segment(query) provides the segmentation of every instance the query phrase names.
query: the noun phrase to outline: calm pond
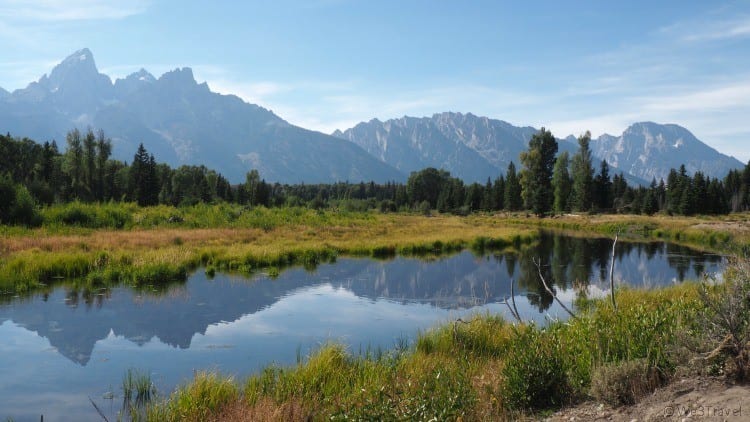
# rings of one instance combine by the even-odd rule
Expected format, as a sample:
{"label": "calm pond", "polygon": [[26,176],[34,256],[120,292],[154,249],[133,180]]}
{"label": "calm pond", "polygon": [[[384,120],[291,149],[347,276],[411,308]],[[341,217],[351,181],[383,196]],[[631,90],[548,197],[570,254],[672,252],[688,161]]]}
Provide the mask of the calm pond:
{"label": "calm pond", "polygon": [[[538,243],[517,254],[477,254],[467,251],[450,256],[426,260],[399,257],[385,261],[340,257],[335,263],[319,265],[314,271],[291,267],[274,279],[261,274],[249,278],[219,274],[209,280],[201,269],[184,281],[157,291],[137,291],[124,287],[93,291],[76,291],[64,285],[26,297],[0,297],[0,419],[39,420],[100,420],[88,397],[113,421],[122,407],[122,379],[129,367],[150,372],[158,390],[165,393],[192,377],[194,370],[215,369],[241,378],[269,364],[294,364],[300,356],[328,341],[344,342],[352,352],[392,348],[414,338],[418,332],[458,317],[479,312],[510,314],[501,301],[510,295],[510,282],[514,280],[517,305],[524,319],[543,323],[549,317],[565,317],[564,311],[541,288],[532,258],[541,257],[545,278],[554,284],[560,298],[569,304],[575,297],[572,281],[589,281],[589,295],[606,294],[612,243],[607,239],[584,239],[544,234]],[[665,243],[617,243],[615,279],[632,285],[648,287],[666,285],[721,271],[724,258]]]}

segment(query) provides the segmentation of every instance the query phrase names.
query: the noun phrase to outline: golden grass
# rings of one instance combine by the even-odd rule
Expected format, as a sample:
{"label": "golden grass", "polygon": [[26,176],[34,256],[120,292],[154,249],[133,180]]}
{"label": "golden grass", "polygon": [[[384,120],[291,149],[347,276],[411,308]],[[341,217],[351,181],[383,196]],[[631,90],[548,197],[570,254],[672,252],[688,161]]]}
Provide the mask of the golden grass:
{"label": "golden grass", "polygon": [[516,214],[479,214],[466,217],[439,215],[429,217],[410,214],[382,214],[375,212],[349,214],[300,212],[301,217],[290,215],[289,211],[272,209],[258,212],[259,218],[274,224],[262,225],[249,217],[240,225],[205,228],[179,228],[159,226],[149,228],[78,230],[62,233],[56,228],[4,232],[0,242],[0,291],[25,291],[59,277],[85,277],[91,275],[96,282],[131,281],[136,284],[166,275],[177,277],[200,265],[208,265],[212,270],[247,272],[270,266],[278,268],[293,264],[315,265],[339,254],[362,256],[384,257],[396,254],[445,253],[471,246],[500,248],[535,238],[538,229],[552,229],[580,236],[620,234],[621,238],[635,240],[664,240],[712,251],[740,254],[750,252],[750,213],[718,217],[688,217],[603,215],[539,218]]}
{"label": "golden grass", "polygon": [[58,252],[65,251],[141,251],[145,249],[158,249],[166,253],[175,249],[217,247],[231,247],[241,253],[264,255],[282,250],[315,248],[325,245],[341,250],[357,250],[379,245],[392,245],[397,246],[438,241],[470,241],[479,236],[503,238],[528,231],[503,225],[501,220],[488,217],[464,218],[452,216],[427,217],[408,215],[377,215],[373,221],[364,221],[344,226],[330,226],[312,227],[304,225],[291,225],[265,230],[253,228],[171,229],[143,229],[127,231],[101,230],[85,234],[54,235],[46,236],[43,229],[36,230],[33,235],[8,236],[0,240],[0,250],[4,259],[28,251]]}
{"label": "golden grass", "polygon": [[610,215],[581,216],[575,215],[544,219],[515,215],[480,215],[465,217],[444,215],[429,217],[415,215],[371,214],[371,218],[351,221],[347,224],[312,226],[301,224],[291,224],[266,230],[254,228],[165,228],[122,230],[102,229],[73,234],[48,234],[44,228],[17,235],[9,234],[0,239],[0,258],[6,258],[23,251],[36,250],[50,252],[81,250],[113,251],[178,246],[191,247],[253,245],[274,249],[285,249],[291,246],[304,249],[312,245],[328,244],[334,248],[352,250],[385,244],[402,245],[440,241],[470,241],[479,236],[503,238],[539,227],[544,227],[597,232],[647,227],[651,230],[663,230],[702,233],[725,233],[741,240],[750,239],[750,214],[737,214],[715,217],[689,217]]}

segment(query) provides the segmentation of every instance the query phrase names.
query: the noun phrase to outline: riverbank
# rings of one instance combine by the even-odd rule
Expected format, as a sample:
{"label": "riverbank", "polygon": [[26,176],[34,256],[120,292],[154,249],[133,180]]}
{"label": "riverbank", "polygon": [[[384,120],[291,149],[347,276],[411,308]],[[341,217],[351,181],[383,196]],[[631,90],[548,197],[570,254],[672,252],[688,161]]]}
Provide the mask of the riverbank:
{"label": "riverbank", "polygon": [[669,241],[715,252],[736,253],[750,249],[749,214],[715,217],[655,217],[608,215],[586,216],[571,215],[544,219],[518,214],[481,214],[464,217],[445,215],[386,214],[377,212],[352,213],[291,208],[285,209],[245,208],[227,205],[201,206],[185,209],[166,207],[140,208],[131,206],[126,218],[121,209],[109,204],[99,206],[78,204],[79,208],[47,211],[49,224],[37,229],[1,228],[3,235],[0,241],[0,291],[11,294],[37,289],[61,279],[77,279],[83,286],[96,287],[125,283],[137,286],[153,285],[166,280],[183,280],[191,269],[204,265],[211,270],[247,273],[270,267],[275,271],[291,265],[311,266],[334,259],[337,255],[383,257],[402,255],[450,253],[466,248],[505,248],[533,240],[539,229],[555,229],[581,236],[603,235],[613,237],[618,233],[621,239]]}
{"label": "riverbank", "polygon": [[[543,327],[523,322],[514,323],[491,315],[481,315],[469,320],[443,325],[420,335],[412,345],[381,354],[354,355],[339,345],[326,345],[294,367],[270,367],[245,380],[235,380],[216,373],[198,373],[195,379],[144,410],[147,420],[409,420],[536,420],[571,415],[584,417],[588,400],[607,404],[600,409],[627,409],[619,406],[635,403],[676,379],[723,375],[736,379],[748,376],[747,360],[729,351],[716,352],[720,339],[733,330],[720,322],[727,312],[744,319],[742,330],[747,328],[748,302],[715,310],[712,304],[727,304],[739,292],[750,293],[747,264],[731,267],[723,285],[709,286],[691,283],[649,291],[624,289],[617,292],[617,308],[607,299],[576,301],[576,316],[565,322],[553,322]],[[581,402],[583,407],[570,407]]]}
{"label": "riverbank", "polygon": [[[440,327],[390,352],[355,356],[339,345],[328,345],[293,368],[268,368],[259,375],[239,382],[215,373],[204,373],[165,400],[153,402],[147,412],[151,420],[232,420],[244,414],[259,419],[362,419],[367,417],[421,419],[505,419],[546,417],[561,406],[577,403],[591,396],[594,384],[617,390],[617,380],[636,378],[639,394],[667,382],[687,359],[692,359],[715,341],[713,329],[705,324],[706,301],[698,284],[688,284],[658,291],[619,290],[616,311],[607,300],[588,300],[583,293],[575,303],[577,316],[566,323],[554,322],[544,327],[506,321],[489,315]],[[343,255],[380,257],[445,254],[468,248],[479,250],[518,250],[540,239],[540,229],[558,231],[581,237],[618,236],[622,241],[635,240],[669,241],[702,249],[736,255],[749,248],[748,215],[683,218],[608,215],[588,216],[571,215],[542,219],[519,214],[484,214],[467,216],[329,212],[296,208],[284,209],[244,208],[221,205],[184,210],[136,208],[123,227],[87,217],[88,226],[53,223],[34,230],[4,227],[0,245],[0,290],[11,293],[44,289],[60,280],[72,277],[84,288],[121,284],[156,287],[172,280],[184,280],[188,271],[202,265],[207,271],[250,272],[262,270],[271,274],[293,264],[311,267]],[[709,292],[715,303],[727,302],[718,286]],[[706,367],[725,369],[715,361]],[[104,212],[94,205],[87,212]]]}

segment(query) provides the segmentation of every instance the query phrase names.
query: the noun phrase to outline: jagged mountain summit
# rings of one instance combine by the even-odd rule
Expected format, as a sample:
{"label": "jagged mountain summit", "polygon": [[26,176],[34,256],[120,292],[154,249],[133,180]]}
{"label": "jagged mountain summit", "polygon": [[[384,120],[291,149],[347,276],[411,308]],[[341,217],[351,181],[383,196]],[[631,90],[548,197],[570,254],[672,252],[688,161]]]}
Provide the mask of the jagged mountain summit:
{"label": "jagged mountain summit", "polygon": [[[448,112],[427,117],[419,118],[407,116],[382,122],[376,119],[361,123],[345,131],[335,131],[333,135],[350,141],[362,147],[372,155],[406,173],[428,167],[444,168],[453,175],[471,182],[484,182],[488,177],[492,179],[503,173],[512,160],[519,166],[519,154],[528,148],[528,141],[537,130],[531,127],[517,127],[503,121],[467,114]],[[571,149],[567,145],[562,147],[566,150]]]}
{"label": "jagged mountain summit", "polygon": [[54,139],[64,146],[65,134],[72,128],[101,128],[113,139],[115,157],[130,161],[140,142],[158,159],[174,166],[182,164],[202,164],[221,172],[233,182],[243,181],[247,170],[257,169],[266,180],[286,183],[352,181],[375,181],[404,180],[404,174],[368,154],[356,145],[328,135],[294,126],[265,108],[245,102],[233,95],[221,95],[211,91],[206,83],[197,83],[190,68],[176,69],[157,78],[143,69],[113,83],[108,76],[99,73],[92,54],[87,48],[72,54],[36,82],[6,95],[0,93],[0,131],[43,141]]}
{"label": "jagged mountain summit", "polygon": [[[453,175],[468,181],[482,182],[505,172],[511,160],[520,168],[519,154],[528,148],[529,139],[539,130],[532,127],[518,127],[506,122],[476,115],[448,112],[422,118],[404,117],[383,122],[376,119],[361,123],[350,129],[334,132],[333,135],[354,142],[379,159],[407,173],[429,166],[446,169]],[[619,137],[604,135],[592,140],[591,147],[597,171],[598,161],[606,159],[612,168],[612,173],[622,172],[631,184],[646,184],[653,179],[665,179],[670,169],[685,164],[689,173],[700,171],[712,177],[724,177],[730,169],[744,167],[741,162],[718,152],[701,142],[686,129],[673,124],[637,123],[631,126]],[[578,149],[577,139],[572,135],[558,140],[559,152],[566,151],[573,155]]]}
{"label": "jagged mountain summit", "polygon": [[666,180],[670,169],[684,164],[687,172],[691,174],[700,171],[712,177],[724,177],[730,170],[743,167],[739,160],[722,154],[699,140],[689,130],[674,124],[659,124],[651,122],[640,122],[630,126],[618,137],[604,134],[591,143],[592,153],[601,159],[605,159],[613,166],[634,176],[649,181],[653,179]]}
{"label": "jagged mountain summit", "polygon": [[[430,166],[445,169],[468,182],[481,182],[504,173],[511,160],[519,164],[519,154],[527,148],[529,139],[538,130],[468,113],[442,113],[423,118],[405,117],[384,122],[374,119],[330,136],[292,125],[265,108],[242,101],[238,96],[214,94],[207,84],[196,81],[190,68],[178,68],[157,78],[144,69],[114,81],[99,72],[91,51],[83,49],[72,54],[37,81],[11,93],[0,87],[0,131],[43,141],[55,139],[63,146],[65,134],[72,128],[102,128],[113,140],[115,157],[130,161],[140,141],[160,160],[175,166],[182,164],[202,164],[221,172],[234,182],[242,181],[247,170],[257,169],[266,180],[293,183],[303,182],[370,181],[404,180],[409,173]],[[645,122],[633,124],[618,137],[604,134],[590,143],[596,160],[606,159],[616,172],[624,172],[631,182],[642,183],[666,177],[670,169],[684,164],[689,172],[701,171],[712,177],[723,177],[730,169],[742,167],[742,163],[711,148],[680,126]],[[574,137],[559,139],[559,150],[573,153],[578,149]]]}

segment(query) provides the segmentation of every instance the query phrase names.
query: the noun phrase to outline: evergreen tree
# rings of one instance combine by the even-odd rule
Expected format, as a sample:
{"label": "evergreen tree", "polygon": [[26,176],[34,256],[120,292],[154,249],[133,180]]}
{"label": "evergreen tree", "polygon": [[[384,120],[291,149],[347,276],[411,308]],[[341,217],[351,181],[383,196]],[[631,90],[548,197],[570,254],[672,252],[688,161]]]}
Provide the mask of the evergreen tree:
{"label": "evergreen tree", "polygon": [[678,206],[678,212],[683,215],[693,215],[695,211],[695,201],[696,199],[691,178],[686,173],[683,165],[680,170],[680,177],[679,181],[680,187],[680,196]]}
{"label": "evergreen tree", "polygon": [[568,172],[569,160],[568,152],[563,152],[558,156],[553,169],[552,183],[554,191],[554,199],[553,208],[556,213],[563,213],[569,210],[569,203],[572,187],[572,181]]}
{"label": "evergreen tree", "polygon": [[255,168],[246,174],[246,179],[244,189],[247,194],[247,203],[252,206],[259,205],[259,197],[260,177],[259,173]]}
{"label": "evergreen tree", "polygon": [[210,203],[212,200],[212,191],[208,179],[204,176],[199,179],[198,190],[199,199],[204,203]]}
{"label": "evergreen tree", "polygon": [[505,190],[505,179],[501,174],[495,181],[493,185],[493,189],[492,193],[494,200],[494,206],[493,210],[497,211],[501,210],[505,208],[504,204]]}
{"label": "evergreen tree", "polygon": [[641,212],[648,215],[652,215],[658,211],[657,192],[657,187],[655,178],[646,192],[641,205]]}
{"label": "evergreen tree", "polygon": [[606,160],[602,160],[600,166],[600,171],[594,179],[595,193],[594,198],[596,207],[600,210],[606,210],[612,208],[612,182],[609,175],[609,167]]}
{"label": "evergreen tree", "polygon": [[86,194],[88,199],[96,199],[96,186],[95,188],[97,174],[96,169],[96,137],[90,127],[86,133],[83,139],[84,169],[84,182]]}
{"label": "evergreen tree", "polygon": [[153,156],[149,156],[142,142],[134,156],[129,173],[129,185],[128,189],[130,199],[136,201],[139,205],[144,206],[151,205],[155,203],[152,198],[158,199],[158,190],[151,192],[156,188],[155,164],[152,168],[152,160]]}
{"label": "evergreen tree", "polygon": [[111,140],[105,137],[104,132],[100,130],[96,140],[96,170],[97,174],[95,183],[96,191],[95,199],[101,201],[109,200],[112,197],[110,192],[106,189],[105,176],[107,169],[107,163],[110,157],[112,150]]}
{"label": "evergreen tree", "polygon": [[491,179],[488,177],[483,191],[483,195],[481,203],[481,209],[484,211],[490,211],[494,210],[496,206],[496,202],[493,193],[493,185]]}
{"label": "evergreen tree", "polygon": [[529,142],[529,150],[521,153],[521,161],[524,167],[521,173],[522,196],[526,207],[538,215],[542,215],[551,210],[554,197],[551,182],[555,158],[558,148],[558,144],[552,133],[543,128],[538,133],[534,134]]}
{"label": "evergreen tree", "polygon": [[629,202],[627,199],[629,192],[629,188],[622,172],[618,176],[617,174],[613,177],[612,186],[612,193],[613,207],[617,210],[624,208]]}
{"label": "evergreen tree", "polygon": [[511,161],[507,169],[505,186],[504,199],[504,209],[511,211],[519,211],[522,207],[522,202],[520,182],[516,173],[516,169],[515,164]]}
{"label": "evergreen tree", "polygon": [[6,173],[0,173],[0,224],[7,224],[11,222],[11,214],[15,207],[16,195],[16,188],[10,176]]}
{"label": "evergreen tree", "polygon": [[656,191],[656,197],[658,206],[658,210],[661,211],[665,210],[667,206],[667,192],[666,185],[663,179],[661,179]]}
{"label": "evergreen tree", "polygon": [[699,171],[693,174],[692,189],[693,200],[692,211],[698,214],[704,214],[708,213],[710,205],[706,200],[708,195],[708,184],[711,180],[707,180],[702,172]]}
{"label": "evergreen tree", "polygon": [[712,179],[708,184],[706,201],[708,206],[710,207],[708,212],[715,214],[724,214],[729,212],[729,206],[724,188],[718,179]]}
{"label": "evergreen tree", "polygon": [[572,162],[572,176],[573,180],[572,193],[572,201],[571,208],[576,211],[586,212],[590,210],[592,205],[593,177],[594,172],[592,162],[591,152],[589,146],[591,135],[588,131],[578,138],[579,150],[573,157]]}
{"label": "evergreen tree", "polygon": [[679,213],[679,204],[682,197],[682,188],[683,184],[680,176],[675,169],[671,168],[667,178],[666,207],[670,213]]}
{"label": "evergreen tree", "polygon": [[484,196],[484,188],[479,183],[473,183],[467,187],[465,201],[464,205],[468,207],[469,211],[476,211],[480,209],[482,205],[482,201]]}
{"label": "evergreen tree", "polygon": [[65,171],[69,178],[70,182],[68,189],[69,194],[65,197],[83,199],[85,182],[84,177],[84,169],[83,164],[84,156],[81,135],[78,129],[74,129],[66,134],[66,139],[68,147],[65,156]]}

